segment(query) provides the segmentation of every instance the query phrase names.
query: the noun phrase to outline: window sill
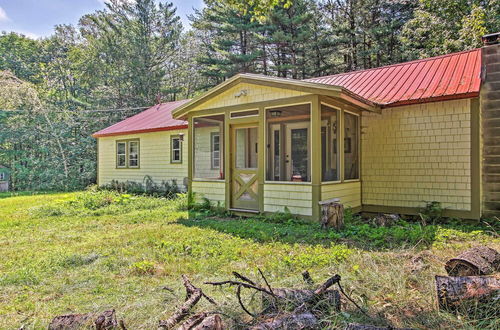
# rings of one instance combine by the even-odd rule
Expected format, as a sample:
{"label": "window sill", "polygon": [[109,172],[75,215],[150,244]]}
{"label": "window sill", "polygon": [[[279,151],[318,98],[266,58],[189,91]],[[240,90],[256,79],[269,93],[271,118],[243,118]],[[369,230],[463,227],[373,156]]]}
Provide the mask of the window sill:
{"label": "window sill", "polygon": [[225,182],[225,179],[218,179],[202,178],[194,178],[193,177],[192,182]]}

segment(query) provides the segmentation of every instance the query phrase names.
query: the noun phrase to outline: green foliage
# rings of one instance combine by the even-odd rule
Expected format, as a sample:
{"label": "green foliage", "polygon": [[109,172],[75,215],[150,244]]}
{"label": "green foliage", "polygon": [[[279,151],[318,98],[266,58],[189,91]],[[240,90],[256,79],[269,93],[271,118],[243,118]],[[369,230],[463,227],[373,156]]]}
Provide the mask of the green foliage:
{"label": "green foliage", "polygon": [[140,196],[119,193],[115,191],[107,190],[101,190],[94,188],[90,188],[89,190],[76,194],[74,198],[67,200],[54,201],[48,204],[32,208],[30,212],[32,216],[39,217],[74,216],[75,215],[86,216],[93,216],[105,214],[123,214],[135,210],[152,210],[167,205],[167,200],[163,198],[151,198]]}
{"label": "green foliage", "polygon": [[440,202],[436,201],[432,201],[430,202],[426,202],[426,204],[424,208],[420,211],[419,215],[423,224],[425,225],[429,223],[435,224],[435,223],[440,221],[443,217],[443,212],[444,210]]}
{"label": "green foliage", "polygon": [[120,182],[116,180],[112,180],[109,184],[102,185],[100,189],[115,191],[122,193],[127,193],[139,195],[143,195],[159,197],[164,197],[170,199],[178,198],[176,197],[182,192],[175,179],[168,181],[163,180],[160,184],[156,183],[151,176],[147,175],[143,178],[143,183],[139,183],[131,181]]}
{"label": "green foliage", "polygon": [[155,263],[151,261],[144,260],[139,262],[133,263],[130,267],[132,272],[138,275],[153,275],[155,272]]}

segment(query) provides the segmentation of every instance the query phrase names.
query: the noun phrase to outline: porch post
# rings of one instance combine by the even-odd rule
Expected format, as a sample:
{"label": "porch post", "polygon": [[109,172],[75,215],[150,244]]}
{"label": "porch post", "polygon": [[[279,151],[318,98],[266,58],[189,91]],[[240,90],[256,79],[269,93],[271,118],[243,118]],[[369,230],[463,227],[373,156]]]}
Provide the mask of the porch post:
{"label": "porch post", "polygon": [[193,169],[194,164],[193,166],[194,159],[193,155],[194,145],[194,131],[193,118],[190,114],[188,117],[188,172],[188,180],[187,184],[188,184],[187,190],[188,188],[188,193],[193,193],[192,189]]}
{"label": "porch post", "polygon": [[267,148],[266,147],[267,142],[266,139],[266,121],[265,123],[266,115],[264,106],[260,106],[259,109],[258,145],[258,188],[259,208],[259,212],[262,213],[264,212],[264,186],[266,166],[265,161]]}
{"label": "porch post", "polygon": [[321,113],[319,97],[318,95],[314,95],[312,99],[311,106],[311,172],[312,194],[312,217],[313,221],[319,221],[320,213],[319,204],[318,204],[321,198],[321,182],[322,178],[321,167]]}
{"label": "porch post", "polygon": [[228,210],[231,208],[231,178],[232,174],[231,169],[231,142],[230,122],[229,111],[225,111],[224,118],[224,125],[222,134],[223,136],[223,140],[224,156],[223,160],[224,162],[223,167],[225,183],[225,209]]}

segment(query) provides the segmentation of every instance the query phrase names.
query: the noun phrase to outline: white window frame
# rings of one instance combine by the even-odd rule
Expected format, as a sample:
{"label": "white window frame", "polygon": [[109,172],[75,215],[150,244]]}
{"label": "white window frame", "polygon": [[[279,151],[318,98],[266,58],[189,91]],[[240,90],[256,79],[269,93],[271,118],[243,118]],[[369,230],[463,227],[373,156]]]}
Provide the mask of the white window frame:
{"label": "white window frame", "polygon": [[[220,148],[221,144],[220,137],[220,132],[212,132],[211,135],[211,168],[214,169],[220,169],[220,159],[221,161],[220,154]],[[215,150],[215,145],[217,144],[213,141],[215,137],[218,137],[219,142],[218,140],[217,146],[218,144],[218,150]],[[215,165],[216,160],[218,163],[218,165]]]}
{"label": "white window frame", "polygon": [[[172,135],[170,138],[170,149],[171,155],[170,159],[171,163],[178,164],[182,163],[182,141],[179,135]],[[178,148],[174,148],[174,140],[178,140],[179,142],[178,144]],[[179,158],[177,159],[175,159],[175,151],[178,151],[179,153]]]}

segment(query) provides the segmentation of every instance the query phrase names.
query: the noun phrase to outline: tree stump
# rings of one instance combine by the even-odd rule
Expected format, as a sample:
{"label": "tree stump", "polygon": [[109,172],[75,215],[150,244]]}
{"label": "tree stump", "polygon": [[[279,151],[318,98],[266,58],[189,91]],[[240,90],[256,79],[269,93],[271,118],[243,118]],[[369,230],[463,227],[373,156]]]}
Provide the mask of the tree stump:
{"label": "tree stump", "polygon": [[479,303],[493,303],[497,304],[500,299],[500,281],[498,278],[491,276],[467,276],[463,277],[435,276],[437,295],[440,308],[454,310],[461,306],[464,306],[472,302]]}
{"label": "tree stump", "polygon": [[340,203],[338,198],[331,199],[319,202],[321,209],[321,213],[322,215],[321,220],[321,224],[322,228],[334,228],[339,231],[344,225],[344,206]]}
{"label": "tree stump", "polygon": [[485,246],[480,246],[468,250],[456,257],[451,259],[446,263],[445,268],[449,276],[469,276],[488,275],[498,271],[500,271],[500,253],[493,249]]}

